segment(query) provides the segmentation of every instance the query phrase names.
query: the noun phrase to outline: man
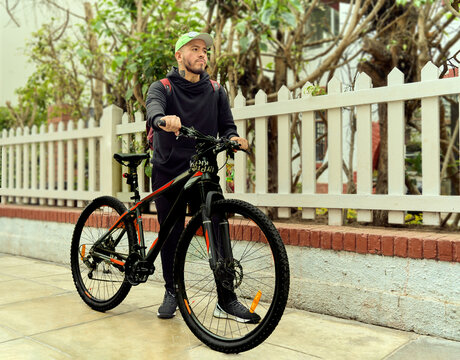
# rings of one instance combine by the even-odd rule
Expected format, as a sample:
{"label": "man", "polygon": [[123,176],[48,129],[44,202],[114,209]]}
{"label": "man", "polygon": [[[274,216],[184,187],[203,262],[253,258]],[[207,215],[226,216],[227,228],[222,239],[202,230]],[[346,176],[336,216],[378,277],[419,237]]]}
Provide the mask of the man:
{"label": "man", "polygon": [[[213,40],[210,34],[191,32],[182,36],[177,40],[175,48],[175,57],[178,64],[166,75],[170,83],[165,85],[160,81],[153,83],[149,89],[146,103],[148,124],[155,129],[154,136],[154,153],[152,159],[153,168],[152,181],[152,186],[155,190],[189,168],[190,159],[195,152],[193,142],[185,138],[176,138],[182,123],[186,126],[192,126],[203,133],[215,136],[225,137],[238,142],[243,150],[248,148],[247,140],[239,137],[233,119],[227,97],[222,87],[211,82],[206,71],[208,49],[213,45]],[[177,303],[175,297],[173,278],[173,266],[174,254],[179,237],[184,227],[185,213],[184,208],[184,217],[179,220],[171,235],[170,241],[165,244],[161,252],[163,274],[166,289],[163,304],[159,307],[157,315],[161,318],[172,318],[176,312]],[[257,322],[261,319],[257,314],[252,313],[239,302],[233,293],[220,296],[225,290],[218,287],[219,303],[214,314],[219,317],[231,317],[239,321],[248,322]],[[156,204],[160,226],[164,220],[172,205],[172,200],[164,196],[156,200]],[[161,119],[165,122],[164,126],[158,124]]]}

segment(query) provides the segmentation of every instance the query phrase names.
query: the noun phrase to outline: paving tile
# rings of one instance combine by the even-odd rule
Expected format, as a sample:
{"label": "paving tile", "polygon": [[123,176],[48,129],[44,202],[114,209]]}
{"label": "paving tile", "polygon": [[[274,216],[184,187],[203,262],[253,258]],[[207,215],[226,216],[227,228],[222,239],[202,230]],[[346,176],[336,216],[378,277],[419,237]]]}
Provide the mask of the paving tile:
{"label": "paving tile", "polygon": [[163,283],[158,282],[149,280],[145,283],[137,286],[133,286],[130,291],[127,297],[123,300],[123,304],[139,308],[144,308],[152,305],[155,309],[162,303],[165,289]]}
{"label": "paving tile", "polygon": [[280,360],[284,359],[295,360],[318,360],[318,357],[301,352],[277,346],[267,343],[263,343],[257,347],[243,353],[232,355],[225,354],[216,352],[204,345],[199,346],[191,349],[187,352],[189,360],[200,360],[204,359],[223,360],[228,359],[233,357],[238,359],[251,360]]}
{"label": "paving tile", "polygon": [[[66,274],[70,273],[69,267],[62,265],[58,265],[40,261],[29,260],[29,262],[25,263],[21,260],[19,264],[11,264],[4,267],[2,263],[1,272],[4,274],[19,278],[33,279],[45,276],[60,274]],[[17,259],[22,260],[22,257]]]}
{"label": "paving tile", "polygon": [[83,359],[118,359],[122,358],[139,359],[189,359],[188,351],[201,344],[189,330],[183,321],[178,318],[167,320],[160,320],[150,312],[138,310],[116,316],[109,317],[88,323],[35,335],[33,338],[69,354],[74,358]]}
{"label": "paving tile", "polygon": [[69,355],[45,345],[30,339],[18,339],[10,342],[0,343],[0,352],[2,360],[43,360],[54,359],[52,360],[70,359]]}
{"label": "paving tile", "polygon": [[0,343],[13,340],[13,339],[17,339],[22,337],[24,336],[20,333],[9,328],[10,327],[2,326],[0,324]]}
{"label": "paving tile", "polygon": [[421,360],[458,360],[460,357],[460,342],[451,341],[442,339],[423,336],[398,349],[384,360],[404,360],[408,359]]}
{"label": "paving tile", "polygon": [[50,286],[61,289],[64,291],[76,291],[76,288],[74,284],[70,270],[64,274],[50,275],[37,278],[34,278],[32,281],[38,284],[42,284]]}
{"label": "paving tile", "polygon": [[268,343],[324,359],[348,359],[352,360],[361,359],[382,359],[396,348],[403,345],[413,338],[411,334],[370,325],[365,325],[351,321],[337,319],[329,316],[313,314],[301,311],[293,311],[285,314],[272,335],[267,339]]}
{"label": "paving tile", "polygon": [[0,270],[0,282],[13,280],[18,279],[14,277],[6,274],[3,274]]}
{"label": "paving tile", "polygon": [[2,254],[0,257],[0,260],[2,271],[6,268],[8,267],[22,265],[30,265],[35,260],[28,258],[19,256],[15,256],[6,254]]}
{"label": "paving tile", "polygon": [[20,279],[13,280],[0,282],[0,305],[3,305],[20,301],[26,301],[47,296],[51,296],[59,294],[63,292],[63,290],[52,286],[41,284],[31,281]]}
{"label": "paving tile", "polygon": [[30,335],[38,333],[75,325],[92,321],[117,314],[126,311],[130,311],[128,307],[120,305],[115,309],[104,313],[98,312],[91,309],[83,302],[76,292],[59,296],[47,297],[0,306],[0,325],[3,324],[26,335]]}

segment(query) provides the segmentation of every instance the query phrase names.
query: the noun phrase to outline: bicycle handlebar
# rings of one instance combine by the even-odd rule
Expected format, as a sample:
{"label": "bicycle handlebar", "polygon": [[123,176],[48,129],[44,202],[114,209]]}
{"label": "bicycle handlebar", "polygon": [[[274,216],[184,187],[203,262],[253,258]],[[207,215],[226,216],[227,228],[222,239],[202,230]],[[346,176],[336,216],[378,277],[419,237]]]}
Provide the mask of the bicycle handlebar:
{"label": "bicycle handlebar", "polygon": [[[206,143],[216,145],[216,153],[226,150],[238,151],[242,151],[247,152],[246,150],[241,149],[240,145],[238,142],[224,138],[216,138],[210,135],[206,135],[192,127],[189,127],[182,125],[179,131],[179,136],[182,136],[194,139],[201,143]],[[157,123],[158,126],[165,126],[166,124],[165,120],[159,120]]]}

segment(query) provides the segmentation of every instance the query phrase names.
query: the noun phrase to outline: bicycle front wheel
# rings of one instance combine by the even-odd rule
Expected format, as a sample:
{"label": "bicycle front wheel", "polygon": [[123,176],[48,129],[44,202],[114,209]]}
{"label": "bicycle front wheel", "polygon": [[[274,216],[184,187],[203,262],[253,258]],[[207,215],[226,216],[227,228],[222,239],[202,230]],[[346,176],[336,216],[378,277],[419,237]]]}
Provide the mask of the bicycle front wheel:
{"label": "bicycle front wheel", "polygon": [[[178,304],[182,315],[189,328],[199,339],[213,349],[224,353],[237,353],[249,350],[263,342],[275,329],[285,309],[289,290],[289,268],[287,255],[279,233],[265,214],[250,204],[237,200],[221,200],[212,204],[212,212],[211,217],[215,233],[228,235],[217,235],[216,244],[219,260],[216,270],[211,269],[209,260],[207,239],[202,233],[202,221],[200,212],[195,215],[189,223],[180,238],[176,252],[174,274]],[[245,312],[252,319],[236,316],[223,306],[225,295],[231,294],[237,299],[239,310]],[[229,253],[224,244],[218,244],[230,236],[231,259],[224,253]]]}
{"label": "bicycle front wheel", "polygon": [[[116,198],[105,196],[93,200],[83,211],[78,220],[74,229],[71,246],[71,266],[74,283],[81,298],[93,309],[99,311],[107,311],[118,305],[127,295],[132,285],[125,278],[124,264],[133,248],[135,241],[135,232],[133,224],[128,221],[123,221],[113,229],[115,223],[118,218],[127,211],[126,207]],[[112,229],[111,235],[104,238],[104,234],[108,233],[109,229]]]}

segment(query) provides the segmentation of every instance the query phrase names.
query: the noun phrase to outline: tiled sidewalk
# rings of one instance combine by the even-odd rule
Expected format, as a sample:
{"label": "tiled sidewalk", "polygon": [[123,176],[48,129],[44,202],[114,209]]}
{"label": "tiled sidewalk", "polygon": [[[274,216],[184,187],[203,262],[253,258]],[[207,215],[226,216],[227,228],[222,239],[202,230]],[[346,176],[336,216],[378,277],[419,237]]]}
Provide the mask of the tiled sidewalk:
{"label": "tiled sidewalk", "polygon": [[74,288],[69,267],[12,255],[0,254],[0,359],[179,359],[224,359],[228,358],[251,359],[387,359],[391,360],[406,359],[459,359],[460,343],[331,317],[288,308],[277,329],[264,343],[255,349],[238,355],[227,355],[214,352],[199,342],[188,329],[179,315],[171,320],[161,320],[156,317],[156,310],[163,297],[163,288],[160,283],[150,282],[133,288],[124,302],[115,309],[106,313],[94,312],[82,302]]}

